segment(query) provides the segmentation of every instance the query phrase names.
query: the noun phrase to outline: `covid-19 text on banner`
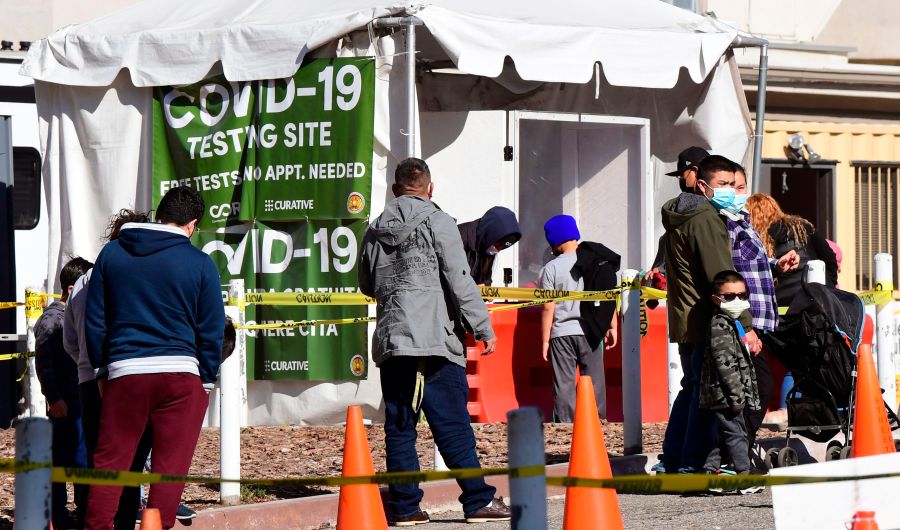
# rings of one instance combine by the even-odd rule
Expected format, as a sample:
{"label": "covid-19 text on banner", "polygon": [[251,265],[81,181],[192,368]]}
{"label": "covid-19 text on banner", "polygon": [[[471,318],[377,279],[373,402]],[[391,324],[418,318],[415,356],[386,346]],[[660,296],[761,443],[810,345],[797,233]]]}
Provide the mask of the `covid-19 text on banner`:
{"label": "covid-19 text on banner", "polygon": [[[307,222],[249,223],[194,234],[195,243],[216,261],[224,285],[232,278],[243,278],[250,297],[255,293],[294,293],[298,296],[326,298],[335,293],[357,293],[357,260],[359,244],[367,225],[365,219],[353,220],[319,220]],[[248,378],[260,380],[358,380],[367,377],[368,362],[367,329],[365,324],[342,325],[317,323],[297,327],[252,330],[248,332]],[[311,320],[348,319],[368,316],[366,305],[335,305],[286,306],[247,305],[246,313],[247,324],[278,324]]]}
{"label": "covid-19 text on banner", "polygon": [[161,87],[154,90],[153,135],[153,205],[173,186],[190,186],[203,194],[207,211],[199,226],[204,230],[239,221],[270,220],[368,218],[370,205],[374,127],[374,59],[368,58],[307,59],[291,79],[230,82],[220,75],[186,87]]}

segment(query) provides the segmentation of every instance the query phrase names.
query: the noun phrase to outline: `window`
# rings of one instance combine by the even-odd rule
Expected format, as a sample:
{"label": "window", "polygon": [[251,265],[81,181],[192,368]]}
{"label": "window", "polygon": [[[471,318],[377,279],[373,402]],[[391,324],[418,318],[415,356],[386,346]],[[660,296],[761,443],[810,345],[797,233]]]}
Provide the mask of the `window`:
{"label": "window", "polygon": [[[855,171],[856,253],[856,289],[863,290],[874,288],[875,284],[874,271],[874,256],[878,253],[887,253],[896,256],[898,251],[898,232],[900,225],[898,218],[898,194],[900,194],[900,163],[853,161],[852,165]],[[898,278],[898,264],[899,260],[895,258],[893,262],[894,270],[894,278]]]}
{"label": "window", "polygon": [[14,228],[18,230],[31,230],[37,226],[40,216],[41,157],[36,149],[28,147],[13,147],[13,220]]}

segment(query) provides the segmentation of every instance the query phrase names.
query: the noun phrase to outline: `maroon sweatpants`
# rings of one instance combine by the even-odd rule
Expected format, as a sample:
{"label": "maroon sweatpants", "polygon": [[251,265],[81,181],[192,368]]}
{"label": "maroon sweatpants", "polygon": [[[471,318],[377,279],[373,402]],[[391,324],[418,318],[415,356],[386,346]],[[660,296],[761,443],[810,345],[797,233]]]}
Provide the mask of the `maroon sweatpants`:
{"label": "maroon sweatpants", "polygon": [[[99,436],[94,456],[94,468],[101,470],[127,470],[131,464],[138,442],[147,426],[152,427],[152,473],[186,475],[189,470],[208,402],[208,397],[198,376],[186,373],[161,373],[124,376],[108,382],[103,392]],[[112,486],[91,486],[85,523],[86,530],[111,530],[122,487]],[[167,529],[174,526],[176,512],[184,487],[183,483],[151,484],[148,506],[160,510],[162,526]]]}

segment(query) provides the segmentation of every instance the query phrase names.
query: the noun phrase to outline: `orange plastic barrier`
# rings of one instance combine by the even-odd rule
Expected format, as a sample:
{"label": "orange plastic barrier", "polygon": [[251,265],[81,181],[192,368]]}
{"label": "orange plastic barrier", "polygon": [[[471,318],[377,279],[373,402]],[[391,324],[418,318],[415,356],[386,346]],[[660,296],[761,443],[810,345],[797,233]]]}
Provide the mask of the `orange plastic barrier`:
{"label": "orange plastic barrier", "polygon": [[[481,347],[470,344],[467,353],[467,373],[470,390],[468,407],[472,422],[505,422],[507,411],[523,406],[535,406],[543,410],[546,422],[552,419],[552,370],[549,362],[545,362],[541,357],[540,306],[516,310],[495,312],[490,315],[498,340],[498,349],[490,356],[480,356]],[[660,422],[668,420],[666,310],[662,306],[648,312],[648,332],[641,342],[642,382],[642,418],[644,422]],[[607,417],[610,421],[622,421],[622,400],[621,347],[606,352],[604,361],[606,381]]]}

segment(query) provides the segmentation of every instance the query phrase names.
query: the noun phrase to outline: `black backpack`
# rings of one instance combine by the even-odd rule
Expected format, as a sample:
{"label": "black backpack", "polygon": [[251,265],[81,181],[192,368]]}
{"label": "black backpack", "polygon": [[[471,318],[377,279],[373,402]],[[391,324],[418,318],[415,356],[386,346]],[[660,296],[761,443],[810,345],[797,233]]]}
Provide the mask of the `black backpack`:
{"label": "black backpack", "polygon": [[[590,242],[580,242],[576,254],[576,262],[572,269],[573,273],[584,279],[584,291],[604,291],[616,288],[618,284],[617,273],[620,267],[621,257],[616,253],[600,243]],[[598,348],[610,327],[610,323],[616,307],[615,301],[601,302],[585,301],[580,303],[580,310],[582,326],[585,336],[592,350]]]}

